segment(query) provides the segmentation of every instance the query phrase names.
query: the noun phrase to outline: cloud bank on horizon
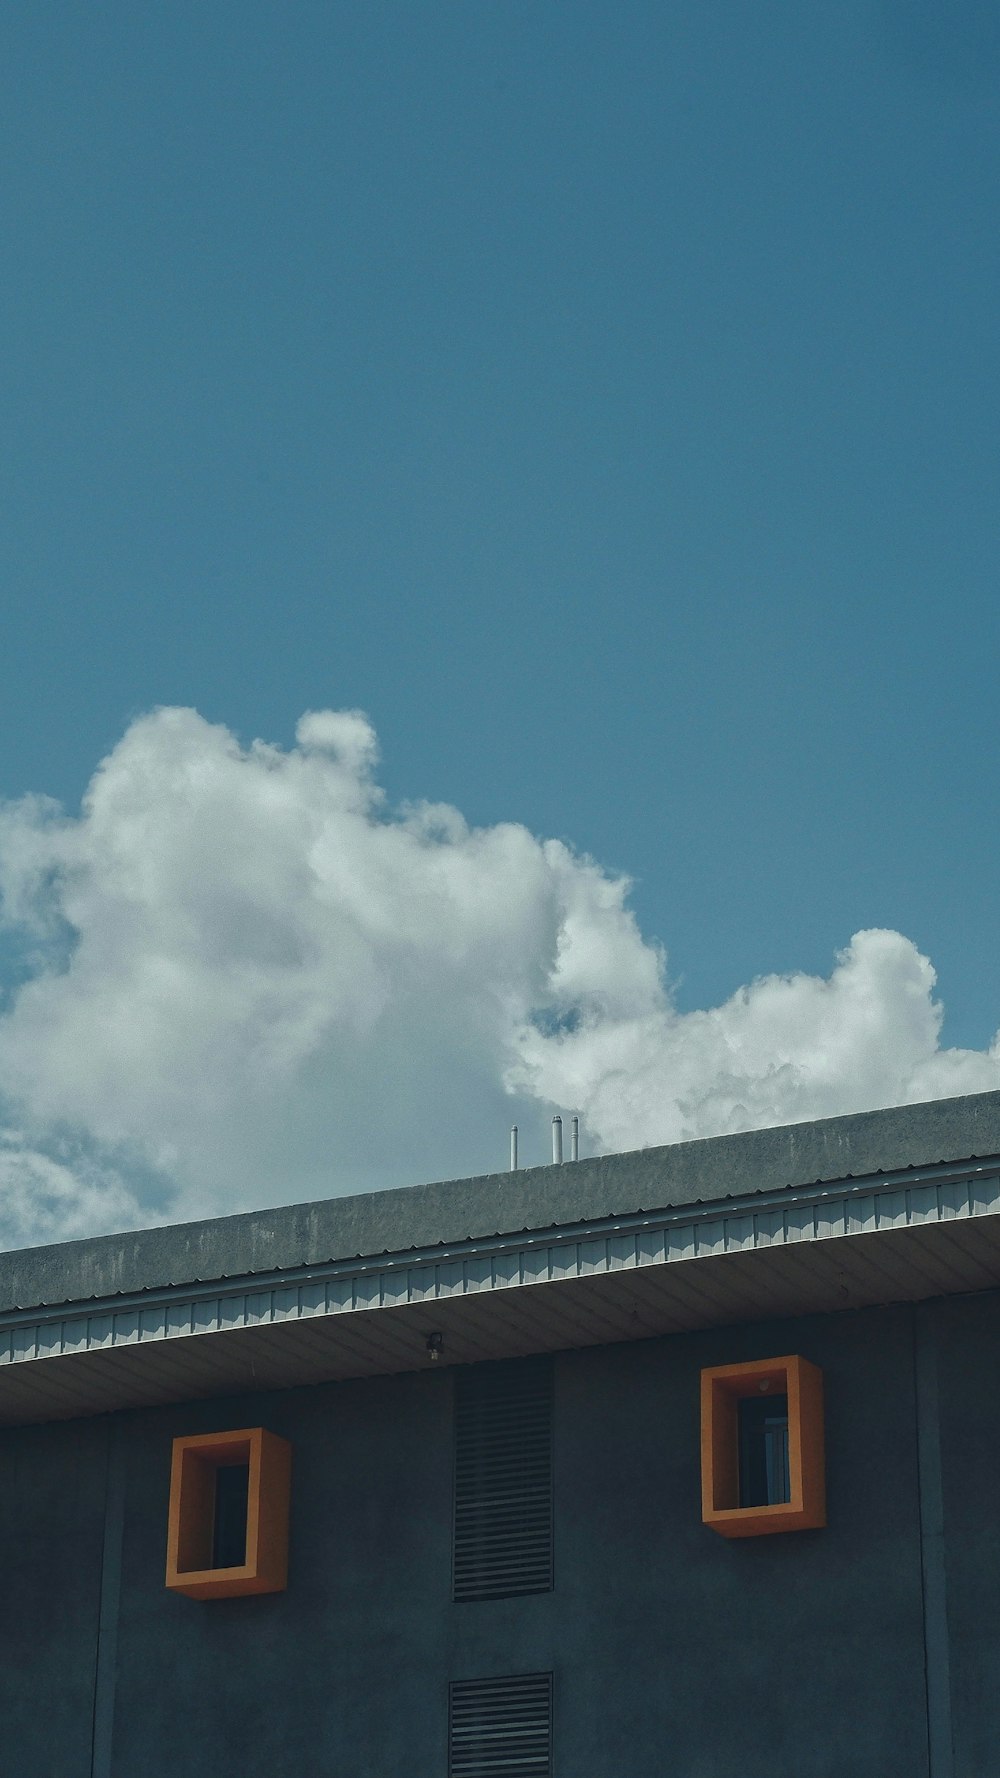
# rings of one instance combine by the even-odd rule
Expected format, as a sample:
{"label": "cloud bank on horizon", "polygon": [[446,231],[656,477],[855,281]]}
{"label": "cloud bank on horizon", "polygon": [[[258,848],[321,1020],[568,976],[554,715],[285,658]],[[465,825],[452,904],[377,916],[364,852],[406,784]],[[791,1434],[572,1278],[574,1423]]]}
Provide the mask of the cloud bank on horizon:
{"label": "cloud bank on horizon", "polygon": [[95,773],[77,818],[44,797],[27,797],[0,808],[0,928],[15,957],[14,983],[0,1003],[0,1247],[500,1168],[510,1122],[541,1126],[554,1110],[580,1112],[586,1151],[611,1151],[1000,1086],[1000,1038],[986,1051],[942,1049],[934,969],[904,935],[884,929],[856,933],[826,979],[802,974],[759,978],[716,1008],[682,1013],[673,1006],[662,948],[644,938],[627,903],[629,882],[556,840],[540,840],[515,823],[471,829],[455,808],[426,802],[390,809],[376,779],[377,738],[358,711],[306,713],[290,751],[258,741],[247,747],[190,709],[162,708],[135,721]]}

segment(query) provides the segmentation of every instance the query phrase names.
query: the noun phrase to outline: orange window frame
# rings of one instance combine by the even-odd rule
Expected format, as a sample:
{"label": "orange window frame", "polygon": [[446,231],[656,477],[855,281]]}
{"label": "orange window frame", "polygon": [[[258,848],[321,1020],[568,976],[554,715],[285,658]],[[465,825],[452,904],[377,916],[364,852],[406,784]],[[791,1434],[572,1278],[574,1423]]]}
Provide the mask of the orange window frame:
{"label": "orange window frame", "polygon": [[[701,1371],[701,1437],[702,1515],[704,1524],[726,1538],[738,1538],[818,1528],[826,1525],[823,1383],[822,1370],[797,1354],[746,1363],[708,1368]],[[771,1391],[788,1397],[790,1499],[786,1504],[739,1506],[739,1400]]]}
{"label": "orange window frame", "polygon": [[[289,1442],[260,1427],[241,1430],[180,1437],[173,1440],[165,1587],[199,1600],[283,1591],[287,1584],[287,1565],[291,1455]],[[215,1479],[218,1468],[246,1463],[248,1467],[247,1559],[243,1565],[221,1568],[211,1566],[215,1507]]]}

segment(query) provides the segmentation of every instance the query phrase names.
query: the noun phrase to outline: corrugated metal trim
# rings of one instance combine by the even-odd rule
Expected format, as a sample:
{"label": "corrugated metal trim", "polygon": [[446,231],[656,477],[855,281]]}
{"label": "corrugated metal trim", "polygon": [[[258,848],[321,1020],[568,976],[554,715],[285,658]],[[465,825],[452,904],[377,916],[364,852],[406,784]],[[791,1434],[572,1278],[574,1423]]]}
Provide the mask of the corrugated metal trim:
{"label": "corrugated metal trim", "polygon": [[[768,1252],[793,1258],[798,1249],[832,1239],[858,1237],[862,1269],[879,1271],[867,1238],[884,1230],[911,1234],[909,1263],[916,1275],[915,1296],[940,1292],[947,1228],[1000,1215],[1000,1172],[944,1167],[901,1185],[899,1176],[788,1193],[631,1217],[564,1231],[532,1231],[491,1243],[477,1242],[440,1253],[392,1256],[234,1282],[167,1287],[132,1298],[115,1298],[51,1310],[19,1310],[0,1315],[0,1368],[119,1348],[141,1348],[206,1335],[336,1318],[345,1326],[362,1312],[473,1299],[527,1287],[632,1272],[635,1276],[683,1261]],[[920,1238],[934,1230],[934,1282],[920,1290]],[[699,1285],[700,1268],[687,1268],[685,1288],[713,1293],[707,1278]],[[963,1252],[955,1287],[970,1289],[970,1256]],[[609,1306],[608,1338],[621,1337]],[[883,1300],[869,1278],[867,1301]],[[997,1282],[983,1267],[983,1284]],[[408,1343],[399,1335],[401,1359]]]}
{"label": "corrugated metal trim", "polygon": [[558,1169],[548,1166],[257,1210],[185,1224],[131,1231],[0,1254],[0,1310],[63,1305],[177,1284],[236,1278],[388,1253],[411,1252],[472,1237],[486,1239],[524,1229],[552,1229],[640,1212],[740,1198],[929,1168],[938,1163],[971,1167],[1000,1155],[1000,1091],[953,1098],[594,1157]]}
{"label": "corrugated metal trim", "polygon": [[453,1595],[456,1602],[512,1597],[551,1590],[553,1582],[552,1419],[552,1364],[545,1357],[508,1363],[478,1365],[456,1372],[453,1573]]}
{"label": "corrugated metal trim", "polygon": [[813,1202],[829,1197],[860,1196],[918,1185],[930,1180],[963,1182],[1000,1173],[1000,1155],[931,1164],[856,1178],[850,1175],[836,1181],[818,1180],[812,1186],[782,1186],[769,1192],[755,1191],[749,1196],[730,1193],[667,1207],[634,1210],[596,1219],[529,1225],[512,1234],[509,1229],[425,1246],[388,1249],[284,1267],[190,1277],[171,1282],[100,1295],[81,1293],[77,1298],[10,1305],[0,1311],[0,1327],[28,1315],[39,1321],[105,1305],[117,1309],[133,1304],[143,1306],[182,1294],[193,1300],[219,1291],[260,1290],[281,1284],[430,1264],[468,1255],[561,1242],[623,1230],[730,1215],[741,1209],[749,1213],[770,1207]]}
{"label": "corrugated metal trim", "polygon": [[449,1745],[448,1778],[550,1778],[552,1767],[552,1673],[539,1673],[496,1679],[477,1680],[452,1683],[449,1694]]}

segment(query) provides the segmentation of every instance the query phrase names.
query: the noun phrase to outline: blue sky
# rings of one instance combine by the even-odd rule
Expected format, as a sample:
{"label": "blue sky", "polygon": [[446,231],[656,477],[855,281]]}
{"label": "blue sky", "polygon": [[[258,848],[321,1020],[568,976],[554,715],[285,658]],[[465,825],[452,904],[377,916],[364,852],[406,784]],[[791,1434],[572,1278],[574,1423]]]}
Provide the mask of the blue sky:
{"label": "blue sky", "polygon": [[[711,1009],[761,974],[801,971],[825,977],[856,929],[896,928],[934,962],[948,1043],[983,1048],[1000,1025],[1000,965],[995,936],[998,394],[996,213],[1000,24],[986,0],[680,5],[505,0],[136,6],[9,9],[2,26],[2,420],[0,794],[46,793],[74,812],[98,762],[151,707],[194,706],[208,722],[288,748],[305,709],[364,709],[378,732],[387,798],[453,803],[473,825],[519,822],[633,878],[631,903],[646,941],[665,944],[678,1010]],[[6,941],[11,982],[34,967]]]}

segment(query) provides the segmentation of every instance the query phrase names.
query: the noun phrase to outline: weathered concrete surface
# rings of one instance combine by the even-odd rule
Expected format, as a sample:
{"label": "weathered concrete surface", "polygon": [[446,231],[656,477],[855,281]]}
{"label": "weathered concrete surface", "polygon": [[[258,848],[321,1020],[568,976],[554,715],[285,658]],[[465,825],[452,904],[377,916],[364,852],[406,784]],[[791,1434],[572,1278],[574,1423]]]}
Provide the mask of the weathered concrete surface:
{"label": "weathered concrete surface", "polygon": [[[1000,1295],[714,1330],[557,1355],[555,1362],[555,1590],[546,1596],[456,1606],[450,1601],[452,1378],[446,1370],[138,1412],[117,1417],[125,1503],[110,1762],[92,1778],[263,1778],[317,1771],[367,1778],[445,1778],[448,1681],[551,1669],[555,1675],[555,1770],[572,1778],[773,1778],[775,1771],[801,1778],[939,1778],[928,1769],[914,1333],[918,1316],[940,1364],[947,1607],[957,1708],[954,1778],[992,1778],[1000,1721],[995,1669],[1000,1653],[1000,1550],[996,1504],[1000,1443],[1000,1395],[989,1383],[1000,1355]],[[0,1576],[0,1771],[22,1778],[89,1778],[108,1422],[0,1432]],[[830,1522],[824,1531],[728,1542],[700,1525],[697,1379],[701,1366],[798,1350],[824,1369]],[[290,1585],[284,1595],[203,1603],[165,1592],[163,1578],[170,1444],[176,1434],[265,1423],[294,1445]]]}
{"label": "weathered concrete surface", "polygon": [[90,1778],[98,1621],[105,1517],[108,1419],[7,1430],[0,1436],[0,1768],[3,1778]]}
{"label": "weathered concrete surface", "polygon": [[906,1169],[912,1166],[1000,1155],[1000,1091],[629,1152],[566,1164],[329,1200],[10,1253],[0,1255],[0,1309],[39,1306],[199,1280],[232,1277],[312,1263],[421,1248],[452,1241],[581,1222],[590,1219]]}

